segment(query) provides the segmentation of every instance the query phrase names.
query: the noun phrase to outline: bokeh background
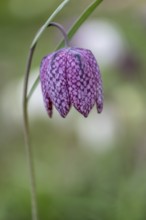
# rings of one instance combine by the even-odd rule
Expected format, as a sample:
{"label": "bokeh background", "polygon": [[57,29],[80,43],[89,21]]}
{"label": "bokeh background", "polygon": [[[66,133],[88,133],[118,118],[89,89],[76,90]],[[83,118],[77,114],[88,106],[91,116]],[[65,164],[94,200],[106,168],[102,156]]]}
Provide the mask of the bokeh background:
{"label": "bokeh background", "polygon": [[[104,89],[104,109],[101,115],[97,114],[94,107],[87,119],[72,109],[66,119],[62,119],[54,108],[53,118],[49,119],[45,111],[39,84],[30,102],[29,107],[31,134],[37,184],[37,193],[40,219],[63,220],[146,220],[146,116],[145,112],[146,102],[146,0],[109,0],[102,3],[84,24],[72,39],[70,44],[91,49],[97,58],[102,74]],[[22,116],[22,87],[28,49],[36,32],[54,10],[60,4],[60,0],[0,0],[0,108],[0,220],[29,220],[31,216],[28,170],[23,137]],[[37,47],[33,62],[30,83],[34,80],[39,73],[39,65],[42,57],[53,51],[62,37],[58,30],[50,28],[43,35]],[[91,1],[87,0],[72,0],[56,18],[55,22],[60,22],[67,30]]]}

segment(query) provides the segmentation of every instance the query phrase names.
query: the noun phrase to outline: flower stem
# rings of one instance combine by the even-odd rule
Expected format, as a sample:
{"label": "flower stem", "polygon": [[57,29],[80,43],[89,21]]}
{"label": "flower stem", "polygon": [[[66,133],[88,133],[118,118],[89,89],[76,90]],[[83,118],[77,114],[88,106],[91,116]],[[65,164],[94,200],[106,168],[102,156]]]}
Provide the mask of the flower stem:
{"label": "flower stem", "polygon": [[[32,220],[38,220],[37,205],[36,192],[35,175],[33,162],[32,151],[30,142],[29,131],[29,124],[27,107],[28,107],[27,97],[28,83],[30,70],[33,56],[37,43],[37,41],[30,49],[28,57],[27,65],[26,70],[24,83],[23,100],[23,114],[24,132],[25,141],[27,160],[28,158],[28,163],[30,179],[30,189],[31,193],[32,211]],[[67,35],[63,27],[57,23],[53,22],[51,22],[47,25],[50,26],[54,26],[58,28],[62,33],[64,37],[66,46],[69,47]]]}
{"label": "flower stem", "polygon": [[33,55],[36,45],[36,43],[30,50],[28,57],[26,72],[25,77],[24,83],[23,100],[23,116],[24,130],[24,134],[26,150],[26,154],[28,162],[29,173],[30,177],[30,188],[31,194],[32,212],[32,220],[38,220],[37,205],[36,192],[35,177],[33,161],[32,152],[30,141],[29,132],[29,123],[28,119],[27,104],[27,95],[28,81],[31,64]]}
{"label": "flower stem", "polygon": [[69,47],[69,42],[67,34],[65,31],[64,27],[61,25],[55,22],[50,22],[48,26],[53,26],[58,28],[62,33],[64,37],[65,45],[67,47]]}
{"label": "flower stem", "polygon": [[[33,56],[37,43],[37,41],[30,49],[28,57],[27,65],[26,70],[24,83],[23,100],[23,114],[24,132],[25,141],[27,160],[28,158],[28,163],[30,179],[30,189],[31,193],[32,211],[32,220],[38,220],[37,205],[36,192],[35,175],[33,162],[32,151],[30,142],[29,131],[29,124],[27,107],[28,107],[27,97],[28,83],[30,70]],[[50,26],[54,26],[58,28],[62,33],[64,37],[66,46],[69,47],[67,35],[63,27],[57,23],[53,22],[51,22],[47,25]]]}
{"label": "flower stem", "polygon": [[56,9],[52,14],[42,26],[37,33],[34,38],[30,47],[27,64],[24,82],[23,99],[23,119],[24,133],[26,152],[27,159],[28,161],[28,166],[30,178],[30,184],[31,198],[32,220],[38,220],[37,205],[36,192],[35,175],[34,168],[32,151],[30,142],[29,129],[28,110],[28,97],[27,99],[28,93],[27,95],[29,77],[32,60],[33,55],[38,41],[41,36],[51,21],[65,6],[71,0],[64,0]]}
{"label": "flower stem", "polygon": [[32,48],[36,42],[38,42],[39,39],[47,27],[48,25],[60,11],[71,1],[69,0],[64,0],[57,8],[47,20],[38,31],[34,38],[32,42],[31,47]]}

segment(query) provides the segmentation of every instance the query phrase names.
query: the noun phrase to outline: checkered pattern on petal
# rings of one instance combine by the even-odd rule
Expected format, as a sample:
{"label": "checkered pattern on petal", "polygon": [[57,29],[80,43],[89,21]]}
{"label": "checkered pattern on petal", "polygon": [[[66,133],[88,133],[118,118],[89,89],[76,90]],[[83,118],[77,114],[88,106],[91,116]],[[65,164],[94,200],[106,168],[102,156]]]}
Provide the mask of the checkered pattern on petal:
{"label": "checkered pattern on petal", "polygon": [[67,65],[66,63],[67,69],[67,78],[69,93],[71,101],[75,108],[86,117],[87,117],[95,102],[96,94],[97,83],[94,76],[92,69],[88,60],[84,55],[84,52],[77,50],[77,48],[74,48],[70,49],[67,55]]}
{"label": "checkered pattern on petal", "polygon": [[99,68],[95,58],[91,51],[86,49],[78,48],[64,48],[57,51],[43,58],[40,69],[40,76],[43,95],[44,100],[47,111],[49,116],[52,117],[52,106],[54,105],[59,112],[62,117],[66,117],[70,109],[71,104],[82,114],[87,117],[90,111],[96,102],[97,110],[100,114],[103,108],[103,99],[102,82]]}
{"label": "checkered pattern on petal", "polygon": [[69,111],[70,109],[70,103],[69,96],[66,79],[66,56],[67,50],[66,52],[65,48],[54,53],[51,57],[51,59],[48,59],[48,65],[46,69],[45,76],[46,82],[44,83],[45,82],[41,83],[47,85],[46,88],[48,88],[49,94],[49,96],[54,105],[59,112],[62,117],[65,117]]}
{"label": "checkered pattern on petal", "polygon": [[95,77],[95,81],[97,82],[97,88],[96,101],[95,99],[97,108],[98,113],[101,113],[103,109],[103,89],[101,76],[99,67],[96,60],[94,56],[90,50],[80,48],[76,48],[77,50],[81,52],[88,61],[92,70],[93,73]]}

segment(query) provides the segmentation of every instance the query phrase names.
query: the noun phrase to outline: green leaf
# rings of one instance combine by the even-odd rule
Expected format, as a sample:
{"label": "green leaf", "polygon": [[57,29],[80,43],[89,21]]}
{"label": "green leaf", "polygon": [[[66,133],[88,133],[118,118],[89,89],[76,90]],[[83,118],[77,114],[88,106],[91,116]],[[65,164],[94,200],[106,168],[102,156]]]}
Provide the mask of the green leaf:
{"label": "green leaf", "polygon": [[[71,39],[76,32],[83,23],[91,14],[103,0],[95,0],[92,4],[88,6],[82,14],[75,22],[71,28],[68,32],[68,38]],[[39,76],[38,76],[32,86],[32,88],[31,88],[29,93],[28,94],[27,101],[29,101],[39,82]],[[51,16],[44,25],[44,29],[43,26],[38,33],[35,38],[36,39],[38,40],[40,36],[39,33],[41,33],[42,35],[42,33],[48,25],[50,21],[52,20],[52,16]],[[55,50],[56,50],[60,49],[63,45],[63,41],[64,43],[63,39],[58,46],[57,46]],[[34,45],[35,41],[33,41],[32,46]],[[50,19],[51,17],[51,20]]]}

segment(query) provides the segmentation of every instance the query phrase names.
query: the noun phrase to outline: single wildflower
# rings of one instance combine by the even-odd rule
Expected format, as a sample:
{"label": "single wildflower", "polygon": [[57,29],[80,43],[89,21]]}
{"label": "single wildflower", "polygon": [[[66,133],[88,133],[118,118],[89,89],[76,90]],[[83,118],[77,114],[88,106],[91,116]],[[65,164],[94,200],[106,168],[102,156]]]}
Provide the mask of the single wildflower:
{"label": "single wildflower", "polygon": [[44,57],[41,63],[40,72],[40,78],[43,96],[45,104],[46,109],[50,117],[52,116],[53,106],[54,105],[62,117],[66,117],[72,105],[82,114],[87,117],[90,111],[96,102],[96,104],[98,113],[101,113],[103,106],[103,101],[102,82],[99,68],[95,58],[91,51],[86,49],[78,48],[72,48],[64,48],[57,51]]}
{"label": "single wildflower", "polygon": [[66,33],[64,29],[60,24],[54,22],[50,22],[49,26],[54,26],[58,28],[62,33],[64,37],[65,41],[66,47],[44,57],[41,63],[40,72],[40,78],[43,96],[47,112],[50,117],[52,117],[53,104],[59,112],[62,117],[66,117],[72,105],[82,114],[87,117],[90,111],[96,102],[98,114],[102,111],[103,107],[103,101],[102,82],[101,78],[100,71],[95,58],[91,51],[86,49],[78,48],[73,48],[69,47],[68,39]]}

